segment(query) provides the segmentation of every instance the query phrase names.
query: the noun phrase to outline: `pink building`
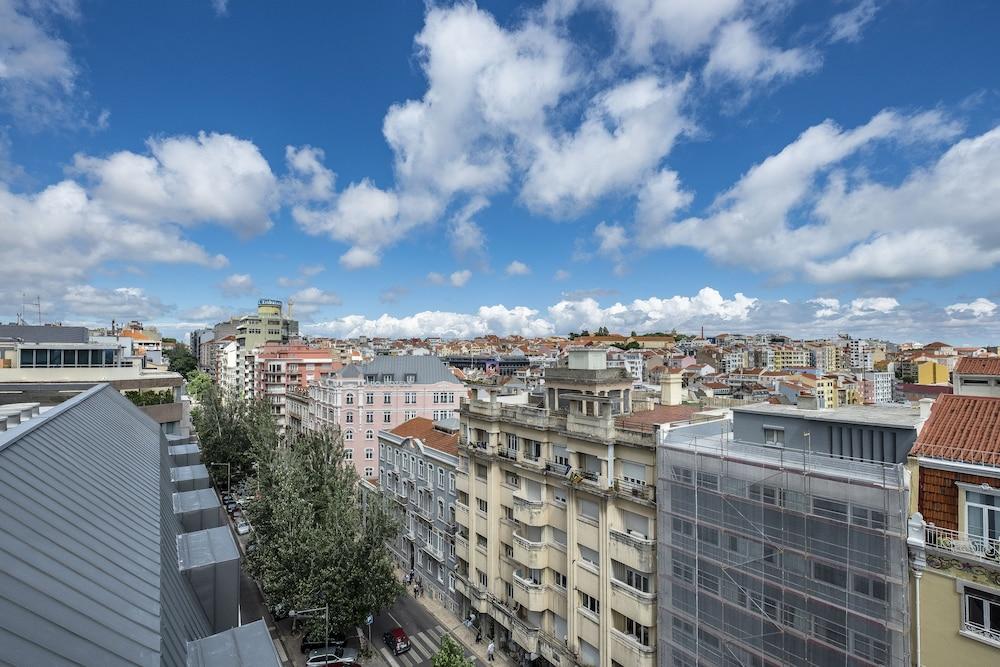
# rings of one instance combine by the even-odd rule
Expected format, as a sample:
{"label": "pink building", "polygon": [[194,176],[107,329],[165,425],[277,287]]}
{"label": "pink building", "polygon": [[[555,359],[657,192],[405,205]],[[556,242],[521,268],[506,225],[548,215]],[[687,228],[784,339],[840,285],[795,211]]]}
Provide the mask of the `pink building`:
{"label": "pink building", "polygon": [[347,456],[354,462],[359,474],[366,478],[376,478],[378,473],[378,431],[391,429],[418,416],[433,420],[457,419],[460,401],[465,394],[465,387],[439,358],[431,356],[378,356],[372,362],[347,366],[340,371],[310,384],[307,428],[339,427],[342,432]]}
{"label": "pink building", "polygon": [[307,391],[309,384],[343,368],[342,364],[333,361],[329,350],[318,349],[301,342],[282,343],[278,342],[269,342],[256,349],[253,357],[254,369],[252,377],[254,396],[269,401],[279,426],[284,429],[287,425],[287,411],[286,398],[290,390]]}

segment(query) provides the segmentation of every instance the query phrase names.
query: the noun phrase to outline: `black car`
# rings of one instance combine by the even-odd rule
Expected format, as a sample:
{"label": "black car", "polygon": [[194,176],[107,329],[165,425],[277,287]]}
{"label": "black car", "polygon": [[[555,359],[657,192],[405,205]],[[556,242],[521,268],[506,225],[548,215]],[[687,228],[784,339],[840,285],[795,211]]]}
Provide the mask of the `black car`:
{"label": "black car", "polygon": [[328,643],[322,639],[321,635],[311,636],[304,636],[301,642],[300,649],[303,654],[313,650],[327,648],[325,647],[336,648],[343,647],[346,643],[346,636],[341,633],[333,633],[328,639]]}

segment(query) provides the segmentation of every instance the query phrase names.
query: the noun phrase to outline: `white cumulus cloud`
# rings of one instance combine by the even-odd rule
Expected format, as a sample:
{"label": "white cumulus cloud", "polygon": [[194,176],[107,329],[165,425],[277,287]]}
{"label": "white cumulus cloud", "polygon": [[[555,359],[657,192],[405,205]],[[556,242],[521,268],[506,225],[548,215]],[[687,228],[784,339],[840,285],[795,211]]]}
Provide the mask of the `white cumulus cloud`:
{"label": "white cumulus cloud", "polygon": [[513,260],[505,269],[505,274],[512,276],[519,276],[531,274],[531,268],[526,264],[518,260]]}
{"label": "white cumulus cloud", "polygon": [[981,297],[969,302],[960,302],[951,304],[945,307],[945,311],[950,315],[961,314],[967,314],[979,318],[992,316],[997,310],[997,304],[986,298]]}

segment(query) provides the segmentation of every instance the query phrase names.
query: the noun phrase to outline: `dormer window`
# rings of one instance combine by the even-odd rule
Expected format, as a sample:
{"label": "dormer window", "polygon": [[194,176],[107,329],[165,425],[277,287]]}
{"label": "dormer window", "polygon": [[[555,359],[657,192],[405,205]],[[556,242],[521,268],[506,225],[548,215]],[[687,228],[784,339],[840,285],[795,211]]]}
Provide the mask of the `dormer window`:
{"label": "dormer window", "polygon": [[409,373],[411,374],[405,374],[405,382],[411,384],[416,383],[417,379],[417,378],[416,374]]}
{"label": "dormer window", "polygon": [[393,375],[389,374],[383,374],[382,377],[382,382],[385,383],[391,383],[393,380]]}

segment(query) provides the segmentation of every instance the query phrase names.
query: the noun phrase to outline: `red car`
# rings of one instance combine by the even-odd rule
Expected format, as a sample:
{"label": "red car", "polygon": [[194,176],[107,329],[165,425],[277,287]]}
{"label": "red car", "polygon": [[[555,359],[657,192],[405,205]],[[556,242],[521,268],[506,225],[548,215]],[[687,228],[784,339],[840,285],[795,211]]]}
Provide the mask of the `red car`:
{"label": "red car", "polygon": [[409,638],[402,628],[398,627],[384,633],[383,638],[386,644],[394,655],[398,655],[411,649]]}

